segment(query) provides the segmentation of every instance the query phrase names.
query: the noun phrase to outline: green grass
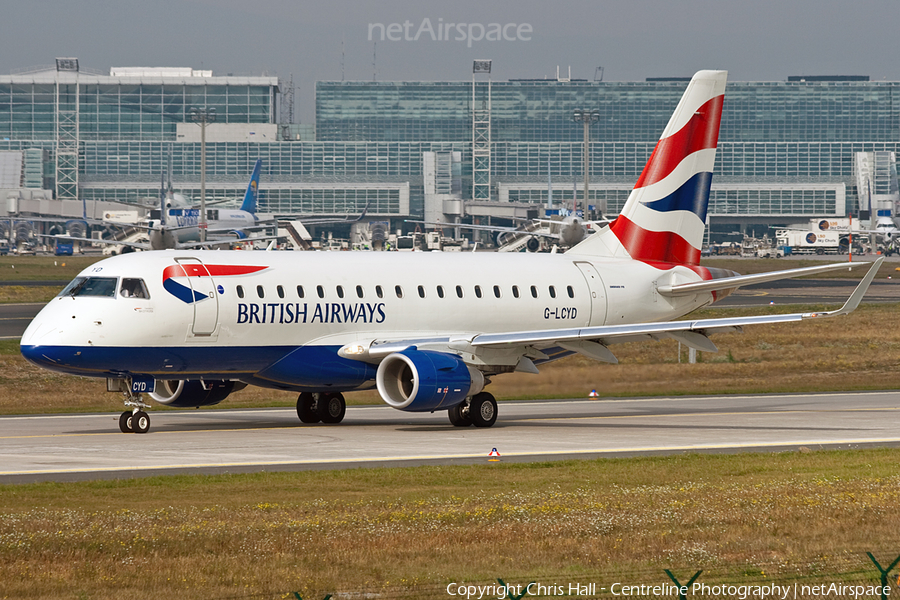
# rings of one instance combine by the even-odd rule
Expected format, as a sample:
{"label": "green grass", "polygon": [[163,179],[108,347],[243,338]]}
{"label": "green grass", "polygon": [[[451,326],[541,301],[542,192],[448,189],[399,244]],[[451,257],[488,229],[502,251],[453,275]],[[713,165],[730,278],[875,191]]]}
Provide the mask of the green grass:
{"label": "green grass", "polygon": [[451,466],[240,475],[158,477],[135,480],[0,486],[0,578],[5,593],[15,598],[84,597],[97,599],[166,596],[182,598],[288,598],[296,590],[305,598],[321,598],[327,593],[388,598],[446,597],[446,584],[465,581],[486,585],[500,578],[513,583],[594,581],[657,584],[665,582],[663,568],[685,576],[703,568],[703,581],[748,584],[874,580],[874,570],[864,552],[871,551],[886,564],[900,552],[900,528],[893,526],[900,511],[899,449],[872,450],[723,455],[686,455],[546,463]]}

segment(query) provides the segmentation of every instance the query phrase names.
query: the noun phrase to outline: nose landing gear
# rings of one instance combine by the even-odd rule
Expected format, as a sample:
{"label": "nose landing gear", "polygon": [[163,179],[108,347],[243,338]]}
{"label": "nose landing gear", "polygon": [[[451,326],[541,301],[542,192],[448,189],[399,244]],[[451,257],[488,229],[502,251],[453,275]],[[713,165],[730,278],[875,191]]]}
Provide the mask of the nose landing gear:
{"label": "nose landing gear", "polygon": [[119,388],[122,392],[124,397],[124,403],[126,407],[131,407],[131,410],[127,410],[122,413],[119,418],[119,428],[124,433],[148,433],[150,426],[150,419],[148,413],[144,411],[151,406],[143,402],[141,394],[133,392],[132,380],[128,378],[124,380],[107,380],[110,381],[122,382]]}

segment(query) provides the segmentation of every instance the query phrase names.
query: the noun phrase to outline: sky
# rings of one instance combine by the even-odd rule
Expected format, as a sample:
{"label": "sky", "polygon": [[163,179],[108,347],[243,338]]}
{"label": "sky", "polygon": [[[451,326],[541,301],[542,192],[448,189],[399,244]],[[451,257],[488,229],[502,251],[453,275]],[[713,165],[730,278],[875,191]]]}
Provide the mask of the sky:
{"label": "sky", "polygon": [[727,69],[731,81],[782,81],[791,75],[868,75],[874,80],[900,80],[900,56],[896,51],[900,34],[900,3],[896,0],[431,0],[152,0],[7,0],[0,4],[0,74],[53,64],[56,57],[78,57],[81,67],[107,73],[110,67],[138,66],[211,68],[214,75],[265,75],[294,80],[296,123],[313,121],[316,80],[471,80],[473,59],[492,59],[492,80],[556,77],[557,67],[574,78],[595,79],[601,66],[604,81],[641,81],[647,77],[688,76],[701,69]]}

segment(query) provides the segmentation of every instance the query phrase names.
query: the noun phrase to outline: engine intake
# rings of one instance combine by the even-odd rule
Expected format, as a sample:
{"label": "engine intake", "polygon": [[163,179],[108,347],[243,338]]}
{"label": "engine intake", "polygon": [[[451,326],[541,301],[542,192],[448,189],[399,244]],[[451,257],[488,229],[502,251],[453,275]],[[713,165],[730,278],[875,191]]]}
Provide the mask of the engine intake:
{"label": "engine intake", "polygon": [[387,404],[399,410],[414,412],[428,412],[441,409],[448,409],[461,403],[468,397],[480,392],[484,386],[484,377],[480,371],[470,367],[455,355],[433,351],[420,351],[414,347],[401,352],[393,353],[381,361],[376,374],[376,384],[380,395]]}
{"label": "engine intake", "polygon": [[148,394],[158,403],[169,406],[186,408],[215,405],[221,402],[232,392],[241,389],[246,385],[239,382],[224,380],[203,381],[195,380],[156,380],[155,391]]}

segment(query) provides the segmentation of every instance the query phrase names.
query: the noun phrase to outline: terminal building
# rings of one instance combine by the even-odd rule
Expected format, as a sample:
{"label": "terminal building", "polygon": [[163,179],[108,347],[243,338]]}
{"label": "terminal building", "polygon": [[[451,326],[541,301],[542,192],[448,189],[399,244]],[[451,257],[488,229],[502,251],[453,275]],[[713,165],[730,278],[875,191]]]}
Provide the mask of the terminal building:
{"label": "terminal building", "polygon": [[[547,206],[567,208],[584,201],[584,126],[572,118],[577,109],[591,114],[588,160],[589,187],[587,204],[619,212],[688,82],[688,78],[652,78],[638,83],[556,79],[491,81],[489,73],[474,74],[468,82],[317,82],[315,124],[292,124],[282,96],[293,96],[277,78],[225,76],[188,68],[112,68],[103,73],[80,68],[77,59],[65,58],[50,67],[0,76],[0,188],[8,217],[29,214],[36,205],[48,214],[93,213],[98,207],[143,205],[158,198],[161,176],[171,161],[174,190],[198,201],[200,193],[201,128],[196,119],[206,109],[207,200],[240,199],[256,158],[263,159],[260,211],[277,215],[350,216],[369,206],[367,217],[400,228],[406,218],[449,221],[536,215]],[[712,228],[728,231],[804,222],[810,218],[897,213],[896,153],[900,144],[900,82],[871,81],[865,76],[792,77],[782,82],[728,82],[709,211]]]}

